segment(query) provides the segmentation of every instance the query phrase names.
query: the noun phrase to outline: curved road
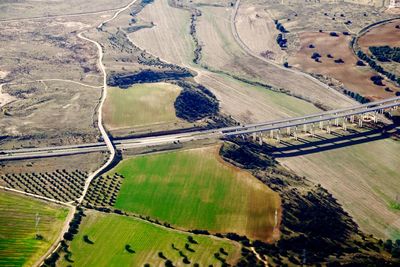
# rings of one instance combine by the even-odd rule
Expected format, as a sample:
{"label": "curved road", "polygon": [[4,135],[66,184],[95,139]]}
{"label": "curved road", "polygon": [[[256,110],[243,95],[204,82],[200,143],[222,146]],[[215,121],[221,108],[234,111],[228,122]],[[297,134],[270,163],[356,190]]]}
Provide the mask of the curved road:
{"label": "curved road", "polygon": [[234,38],[240,47],[249,55],[262,61],[266,63],[274,66],[282,70],[294,73],[302,76],[323,87],[331,91],[341,97],[343,96],[342,94],[329,86],[308,74],[294,69],[284,67],[253,52],[243,41],[240,37],[237,31],[236,24],[236,19],[240,4],[240,0],[236,0],[235,6],[232,12],[230,21],[232,34],[233,34]]}
{"label": "curved road", "polygon": [[[111,164],[114,159],[116,152],[114,146],[109,137],[102,123],[102,109],[106,98],[107,92],[107,75],[105,67],[103,63],[103,55],[104,57],[102,46],[96,41],[88,38],[83,35],[83,32],[80,32],[77,36],[82,39],[92,43],[97,47],[99,59],[98,60],[98,64],[103,74],[103,90],[102,94],[98,108],[98,127],[110,153],[109,160],[89,176],[85,183],[84,189],[80,198],[77,200],[78,204],[81,204],[88,190],[90,184],[92,180]],[[42,256],[40,260],[35,266],[39,266],[48,256],[58,249],[59,246],[64,234],[69,230],[69,224],[73,218],[75,211],[75,206],[70,214],[66,220],[63,228],[57,240],[47,252]],[[97,28],[102,27],[106,23],[111,21],[116,18],[119,14],[127,9],[138,0],[134,0],[127,5],[117,10],[111,19],[108,19],[99,25]]]}

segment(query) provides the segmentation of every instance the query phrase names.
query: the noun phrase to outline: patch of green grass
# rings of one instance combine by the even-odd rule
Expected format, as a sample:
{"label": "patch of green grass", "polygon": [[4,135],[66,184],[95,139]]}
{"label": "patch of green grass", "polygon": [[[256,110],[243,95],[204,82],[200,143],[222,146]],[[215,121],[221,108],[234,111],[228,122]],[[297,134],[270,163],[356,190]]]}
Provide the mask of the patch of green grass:
{"label": "patch of green grass", "polygon": [[[190,262],[190,266],[197,262],[201,266],[207,266],[212,263],[214,267],[222,265],[213,255],[218,252],[221,247],[228,252],[228,256],[223,256],[228,262],[233,263],[240,252],[240,248],[238,244],[228,240],[219,239],[207,236],[203,236],[191,235],[198,244],[190,243],[188,239],[189,234],[178,231],[172,230],[134,218],[112,214],[101,213],[89,210],[83,218],[79,232],[72,241],[69,249],[72,253],[71,259],[74,266],[143,266],[146,262],[152,266],[164,266],[164,262],[168,259],[172,261],[175,266],[183,266],[183,258],[180,254],[180,252],[187,257]],[[60,263],[60,266],[66,266],[71,264],[63,259]],[[91,243],[85,242],[84,236],[90,239]],[[159,255],[160,251],[166,259],[162,259]],[[190,251],[184,247],[189,244]]]}
{"label": "patch of green grass", "polygon": [[[68,213],[67,209],[63,208],[40,201],[0,190],[0,266],[31,266],[43,254],[47,251],[56,238]],[[35,225],[36,213],[40,218],[38,226],[38,234],[42,236],[43,240],[37,240],[36,235]]]}
{"label": "patch of green grass", "polygon": [[395,201],[390,201],[389,206],[391,209],[400,210],[400,203],[399,203]]}
{"label": "patch of green grass", "polygon": [[175,226],[190,229],[204,229],[213,232],[235,232],[252,238],[266,241],[271,239],[275,222],[275,213],[280,207],[280,196],[248,173],[225,163],[218,155],[218,146],[204,148],[146,156],[139,156],[122,161],[117,167],[110,171],[111,175],[118,173],[125,177],[115,204],[116,208],[152,217]]}
{"label": "patch of green grass", "polygon": [[136,84],[127,89],[113,88],[109,88],[104,110],[104,119],[107,126],[112,129],[155,124],[175,123],[182,122],[175,114],[174,101],[181,92],[181,88],[175,85],[164,83],[149,83],[147,84]]}

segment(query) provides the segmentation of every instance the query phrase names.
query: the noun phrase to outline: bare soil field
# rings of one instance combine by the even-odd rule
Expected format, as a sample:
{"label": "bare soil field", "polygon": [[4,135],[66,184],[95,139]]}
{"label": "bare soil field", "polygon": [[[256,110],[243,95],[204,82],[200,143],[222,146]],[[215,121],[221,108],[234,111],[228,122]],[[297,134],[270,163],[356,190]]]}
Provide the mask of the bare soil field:
{"label": "bare soil field", "polygon": [[[333,78],[340,82],[347,89],[360,94],[371,99],[375,100],[394,96],[394,92],[389,92],[385,91],[385,87],[395,87],[392,83],[387,80],[383,82],[386,86],[379,86],[374,84],[369,78],[378,74],[371,70],[368,66],[362,67],[356,65],[358,59],[354,54],[352,50],[349,46],[349,42],[351,41],[351,37],[338,33],[339,37],[334,37],[325,32],[321,33],[317,32],[303,32],[299,34],[300,42],[300,49],[295,55],[289,58],[289,64],[305,72],[325,75]],[[317,53],[321,56],[318,62],[312,58],[313,53]],[[335,60],[343,59],[343,63],[336,63]]]}
{"label": "bare soil field", "polygon": [[43,0],[39,1],[35,0],[21,0],[17,1],[2,1],[0,4],[0,13],[1,15],[0,20],[4,20],[26,18],[40,17],[61,15],[70,14],[78,14],[90,12],[97,12],[112,9],[120,8],[130,2],[130,0],[88,0],[90,1],[72,0],[67,1],[59,0]]}
{"label": "bare soil field", "polygon": [[262,0],[257,2],[262,3],[271,15],[273,19],[279,20],[289,32],[296,33],[306,31],[317,31],[321,30],[328,31],[347,31],[356,33],[364,27],[374,22],[382,20],[394,16],[394,14],[385,13],[386,8],[379,6],[366,5],[358,4],[357,1],[348,1],[337,3],[333,1],[319,1],[321,2],[311,1],[306,2],[301,0],[280,1],[278,0]]}
{"label": "bare soil field", "polygon": [[221,102],[221,112],[227,115],[231,115],[236,121],[243,123],[251,123],[260,122],[303,114],[303,115],[317,112],[320,110],[313,105],[303,100],[299,99],[258,86],[249,85],[238,81],[225,75],[216,74],[208,72],[201,72],[196,80],[211,90]]}
{"label": "bare soil field", "polygon": [[130,38],[141,48],[156,56],[171,63],[183,66],[191,62],[194,46],[189,34],[190,14],[189,12],[168,6],[168,0],[157,0],[153,3],[148,5],[136,16],[141,20],[154,23],[153,27],[140,30],[129,34]]}
{"label": "bare soil field", "polygon": [[35,159],[12,161],[0,161],[0,175],[11,174],[31,173],[36,172],[48,172],[50,173],[55,171],[58,169],[69,171],[73,171],[77,169],[81,171],[90,173],[94,171],[104,162],[106,158],[106,154],[100,152],[92,153],[78,155],[74,155],[55,158],[47,158]]}
{"label": "bare soil field", "polygon": [[391,208],[391,204],[398,197],[400,185],[399,175],[400,171],[399,157],[400,143],[391,139],[371,142],[323,152],[295,157],[278,159],[282,164],[292,170],[299,175],[303,175],[315,183],[320,184],[330,192],[332,193],[366,233],[371,233],[380,238],[393,238],[400,229],[400,211]]}
{"label": "bare soil field", "polygon": [[380,25],[369,30],[359,38],[357,43],[361,48],[365,52],[369,52],[369,46],[383,46],[387,45],[393,47],[400,47],[400,29],[395,27],[400,25],[400,20],[395,20],[390,22]]}
{"label": "bare soil field", "polygon": [[[62,81],[48,81],[25,84],[17,84],[8,87],[7,92],[17,98],[15,101],[3,107],[3,111],[0,115],[0,124],[1,126],[0,135],[15,139],[20,139],[22,144],[29,145],[37,145],[41,146],[73,143],[93,142],[97,140],[98,131],[94,124],[96,120],[94,116],[97,103],[100,96],[100,88],[95,88],[84,86]],[[26,136],[30,136],[30,143],[23,141]],[[3,149],[10,145],[4,144]]]}
{"label": "bare soil field", "polygon": [[[395,20],[390,22],[380,25],[371,29],[358,38],[357,45],[361,48],[364,53],[371,55],[369,48],[371,46],[383,46],[400,47],[400,28],[395,27],[400,25],[400,20]],[[382,67],[400,77],[400,64],[395,62],[378,62]]]}
{"label": "bare soil field", "polygon": [[263,5],[250,4],[249,1],[244,1],[240,6],[236,19],[236,26],[238,33],[242,40],[250,49],[266,58],[282,64],[284,59],[285,53],[278,45],[276,39],[279,33],[270,15]]}

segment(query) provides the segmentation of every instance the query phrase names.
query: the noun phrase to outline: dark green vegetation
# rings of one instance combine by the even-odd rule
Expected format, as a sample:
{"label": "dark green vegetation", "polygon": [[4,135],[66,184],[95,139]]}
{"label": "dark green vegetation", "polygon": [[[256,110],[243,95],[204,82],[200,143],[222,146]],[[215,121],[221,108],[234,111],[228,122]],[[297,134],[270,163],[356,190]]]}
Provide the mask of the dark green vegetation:
{"label": "dark green vegetation", "polygon": [[371,68],[385,76],[389,79],[395,82],[399,85],[400,85],[400,77],[398,77],[394,74],[385,70],[382,66],[376,63],[375,60],[374,60],[365,53],[363,51],[359,50],[357,53],[357,56],[362,60],[366,61],[369,65]]}
{"label": "dark green vegetation", "polygon": [[[174,266],[181,266],[186,263],[192,266],[207,266],[211,263],[215,266],[221,266],[222,262],[233,263],[239,258],[240,247],[232,241],[205,236],[199,236],[165,228],[135,218],[113,214],[107,214],[86,210],[79,227],[79,232],[69,244],[68,248],[64,248],[59,255],[60,259],[57,265],[62,266],[143,266],[147,264],[154,266],[167,266],[168,262]],[[218,259],[213,255],[218,253]]]}
{"label": "dark green vegetation", "polygon": [[346,89],[342,92],[347,95],[359,102],[363,104],[366,103],[370,102],[371,101],[367,98],[363,96],[358,93],[352,92],[354,91],[346,90]]}
{"label": "dark green vegetation", "polygon": [[123,176],[116,174],[113,175],[107,175],[101,176],[97,178],[92,181],[85,197],[85,203],[92,206],[101,207],[109,207],[113,206],[117,197],[121,184],[123,180]]}
{"label": "dark green vegetation", "polygon": [[80,197],[88,173],[77,170],[70,172],[63,170],[57,170],[53,172],[37,173],[7,174],[0,177],[0,182],[4,183],[6,187],[17,189],[29,193],[31,193],[66,202],[72,201]]}
{"label": "dark green vegetation", "polygon": [[177,81],[176,84],[183,88],[182,92],[180,94],[177,98],[174,104],[176,111],[176,116],[191,122],[211,116],[217,115],[219,109],[219,105],[218,101],[214,95],[208,89],[201,85],[181,81]]}
{"label": "dark green vegetation", "polygon": [[128,159],[123,161],[107,174],[111,176],[117,173],[125,177],[114,206],[117,209],[142,215],[185,229],[198,229],[207,230],[214,233],[227,233],[232,232],[247,236],[253,239],[268,241],[273,239],[275,212],[280,209],[280,203],[277,195],[249,174],[221,161],[217,154],[219,147],[215,146],[204,148],[146,156],[140,156]]}
{"label": "dark green vegetation", "polygon": [[[393,266],[400,263],[400,258],[393,258],[397,252],[393,253],[383,247],[383,242],[362,233],[349,215],[345,212],[332,195],[323,188],[310,182],[304,177],[300,177],[278,165],[274,160],[268,157],[268,148],[234,138],[230,143],[225,143],[221,151],[222,156],[231,162],[241,167],[249,169],[257,178],[279,193],[282,199],[283,210],[281,226],[281,237],[279,241],[273,244],[267,244],[257,241],[252,243],[260,255],[265,255],[273,265],[294,264],[298,265],[302,263],[311,265],[328,263],[345,264],[351,263],[355,266],[382,266],[389,265]],[[248,160],[249,156],[253,160]]]}
{"label": "dark green vegetation", "polygon": [[172,80],[176,80],[182,78],[193,77],[193,75],[185,70],[165,70],[161,71],[153,70],[147,69],[149,70],[143,70],[139,72],[135,73],[116,73],[114,72],[110,74],[107,83],[109,86],[113,86],[123,88],[127,88],[132,85],[138,83],[151,83]]}
{"label": "dark green vegetation", "polygon": [[369,47],[370,52],[375,56],[377,60],[383,62],[387,62],[394,61],[400,63],[400,47],[380,46],[371,46],[373,47]]}
{"label": "dark green vegetation", "polygon": [[[31,266],[43,255],[55,240],[61,229],[68,212],[66,208],[30,198],[1,190],[0,195],[0,266]],[[36,217],[36,213],[40,218],[37,230],[35,226]]]}

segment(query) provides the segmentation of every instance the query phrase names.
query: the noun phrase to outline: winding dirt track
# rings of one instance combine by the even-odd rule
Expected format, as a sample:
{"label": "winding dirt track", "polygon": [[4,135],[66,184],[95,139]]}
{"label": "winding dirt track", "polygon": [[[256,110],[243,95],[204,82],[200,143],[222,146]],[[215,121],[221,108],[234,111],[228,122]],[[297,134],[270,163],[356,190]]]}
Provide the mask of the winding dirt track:
{"label": "winding dirt track", "polygon": [[[92,43],[97,47],[99,57],[98,61],[98,65],[101,70],[103,74],[103,89],[102,94],[98,108],[98,127],[110,153],[109,159],[101,167],[91,174],[89,176],[85,183],[84,189],[81,196],[77,201],[78,205],[81,204],[88,190],[90,184],[92,180],[96,177],[112,163],[114,159],[116,153],[115,148],[108,135],[103,125],[102,114],[102,110],[107,94],[107,75],[105,67],[103,63],[103,55],[104,57],[102,46],[96,41],[84,36],[82,31],[77,36],[81,39]],[[34,266],[40,266],[47,257],[57,250],[64,235],[68,231],[69,225],[73,218],[76,208],[73,206],[71,211],[68,216],[65,222],[64,226],[57,239],[57,240],[51,247],[40,259]],[[111,18],[106,20],[97,26],[97,30],[103,26],[107,23],[117,18],[120,13],[126,10],[138,0],[134,0],[127,5],[117,10],[115,14]]]}

